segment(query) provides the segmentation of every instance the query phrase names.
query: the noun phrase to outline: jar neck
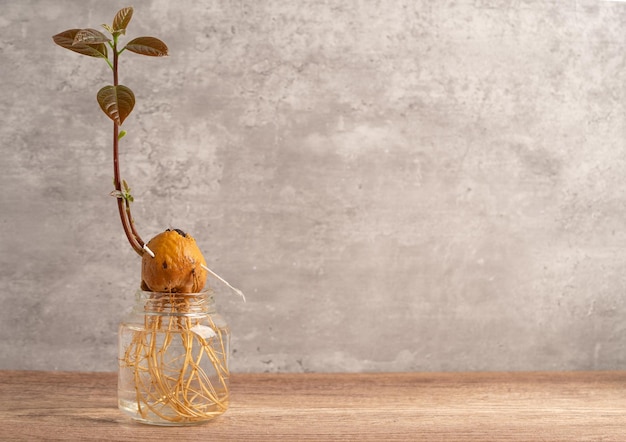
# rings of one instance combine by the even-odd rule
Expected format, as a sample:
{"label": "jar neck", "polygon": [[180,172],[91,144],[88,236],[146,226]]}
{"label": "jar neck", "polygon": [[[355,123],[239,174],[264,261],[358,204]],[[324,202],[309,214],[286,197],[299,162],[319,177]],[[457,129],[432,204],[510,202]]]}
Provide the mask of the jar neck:
{"label": "jar neck", "polygon": [[135,310],[139,313],[151,315],[178,315],[182,316],[215,313],[215,305],[213,297],[210,292],[191,293],[166,293],[138,291],[136,295],[136,299]]}

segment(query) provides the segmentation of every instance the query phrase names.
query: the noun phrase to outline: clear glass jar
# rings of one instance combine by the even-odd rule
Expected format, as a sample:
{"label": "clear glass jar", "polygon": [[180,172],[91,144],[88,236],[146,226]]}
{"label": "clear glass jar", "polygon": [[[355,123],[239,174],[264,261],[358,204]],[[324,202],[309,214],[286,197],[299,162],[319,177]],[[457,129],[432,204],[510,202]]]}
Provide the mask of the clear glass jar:
{"label": "clear glass jar", "polygon": [[205,422],[225,413],[229,403],[229,371],[228,367],[230,332],[225,320],[216,312],[213,297],[208,293],[159,293],[139,291],[136,295],[136,302],[132,311],[120,324],[119,337],[118,407],[135,420],[145,423],[159,425],[186,425]]}

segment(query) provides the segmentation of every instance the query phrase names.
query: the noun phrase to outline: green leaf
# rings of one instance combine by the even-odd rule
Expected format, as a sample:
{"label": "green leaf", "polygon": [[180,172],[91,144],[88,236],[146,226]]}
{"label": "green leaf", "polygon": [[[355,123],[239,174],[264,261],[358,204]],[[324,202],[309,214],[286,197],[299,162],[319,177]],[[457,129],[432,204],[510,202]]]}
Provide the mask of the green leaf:
{"label": "green leaf", "polygon": [[131,193],[131,190],[126,180],[122,180],[122,184],[123,188],[122,192],[123,198],[124,199],[129,203],[134,202],[134,198]]}
{"label": "green leaf", "polygon": [[135,103],[135,98],[133,92],[127,87],[122,85],[114,86],[111,85],[101,88],[97,95],[97,100],[104,113],[117,124],[121,125],[126,118],[131,113]]}
{"label": "green leaf", "polygon": [[75,44],[75,37],[82,29],[71,29],[52,36],[54,42],[58,45],[74,52],[84,55],[95,57],[107,58],[107,48],[104,43],[88,44],[80,42]]}
{"label": "green leaf", "polygon": [[168,56],[168,48],[164,42],[156,38],[152,37],[144,36],[146,37],[139,37],[132,40],[125,46],[126,49],[132,52],[143,55],[152,56]]}
{"label": "green leaf", "polygon": [[128,133],[124,130],[121,130],[118,135],[118,140],[120,140]]}
{"label": "green leaf", "polygon": [[82,44],[94,45],[95,44],[103,44],[109,42],[110,40],[107,36],[97,30],[88,28],[79,30],[74,37],[73,45]]}
{"label": "green leaf", "polygon": [[115,16],[113,22],[113,32],[124,35],[127,27],[132,17],[133,13],[133,7],[127,7],[118,11]]}

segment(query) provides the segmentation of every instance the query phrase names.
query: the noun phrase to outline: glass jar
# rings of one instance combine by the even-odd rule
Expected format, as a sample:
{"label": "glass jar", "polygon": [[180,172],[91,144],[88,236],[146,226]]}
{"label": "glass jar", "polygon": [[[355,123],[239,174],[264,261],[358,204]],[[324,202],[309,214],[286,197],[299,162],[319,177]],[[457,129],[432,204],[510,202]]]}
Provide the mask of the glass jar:
{"label": "glass jar", "polygon": [[132,311],[120,324],[119,337],[118,407],[135,420],[145,423],[159,425],[186,425],[205,422],[225,413],[229,403],[229,371],[228,367],[230,332],[225,320],[216,312],[213,297],[208,293],[159,293],[139,291]]}

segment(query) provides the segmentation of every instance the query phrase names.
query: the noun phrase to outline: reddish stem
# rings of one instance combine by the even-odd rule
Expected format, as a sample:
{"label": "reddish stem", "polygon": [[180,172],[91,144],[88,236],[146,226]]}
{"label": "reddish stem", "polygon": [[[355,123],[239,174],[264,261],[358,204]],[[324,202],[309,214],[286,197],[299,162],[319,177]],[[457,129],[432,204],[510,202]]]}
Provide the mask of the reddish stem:
{"label": "reddish stem", "polygon": [[[123,197],[122,184],[120,176],[119,159],[119,125],[115,120],[113,123],[113,153],[114,175],[114,186],[118,196],[117,197],[118,210],[123,228],[127,238],[132,248],[141,256],[144,252],[144,243],[134,229],[129,202]],[[117,42],[114,38],[113,49],[113,72],[114,86],[118,86],[118,59]]]}

